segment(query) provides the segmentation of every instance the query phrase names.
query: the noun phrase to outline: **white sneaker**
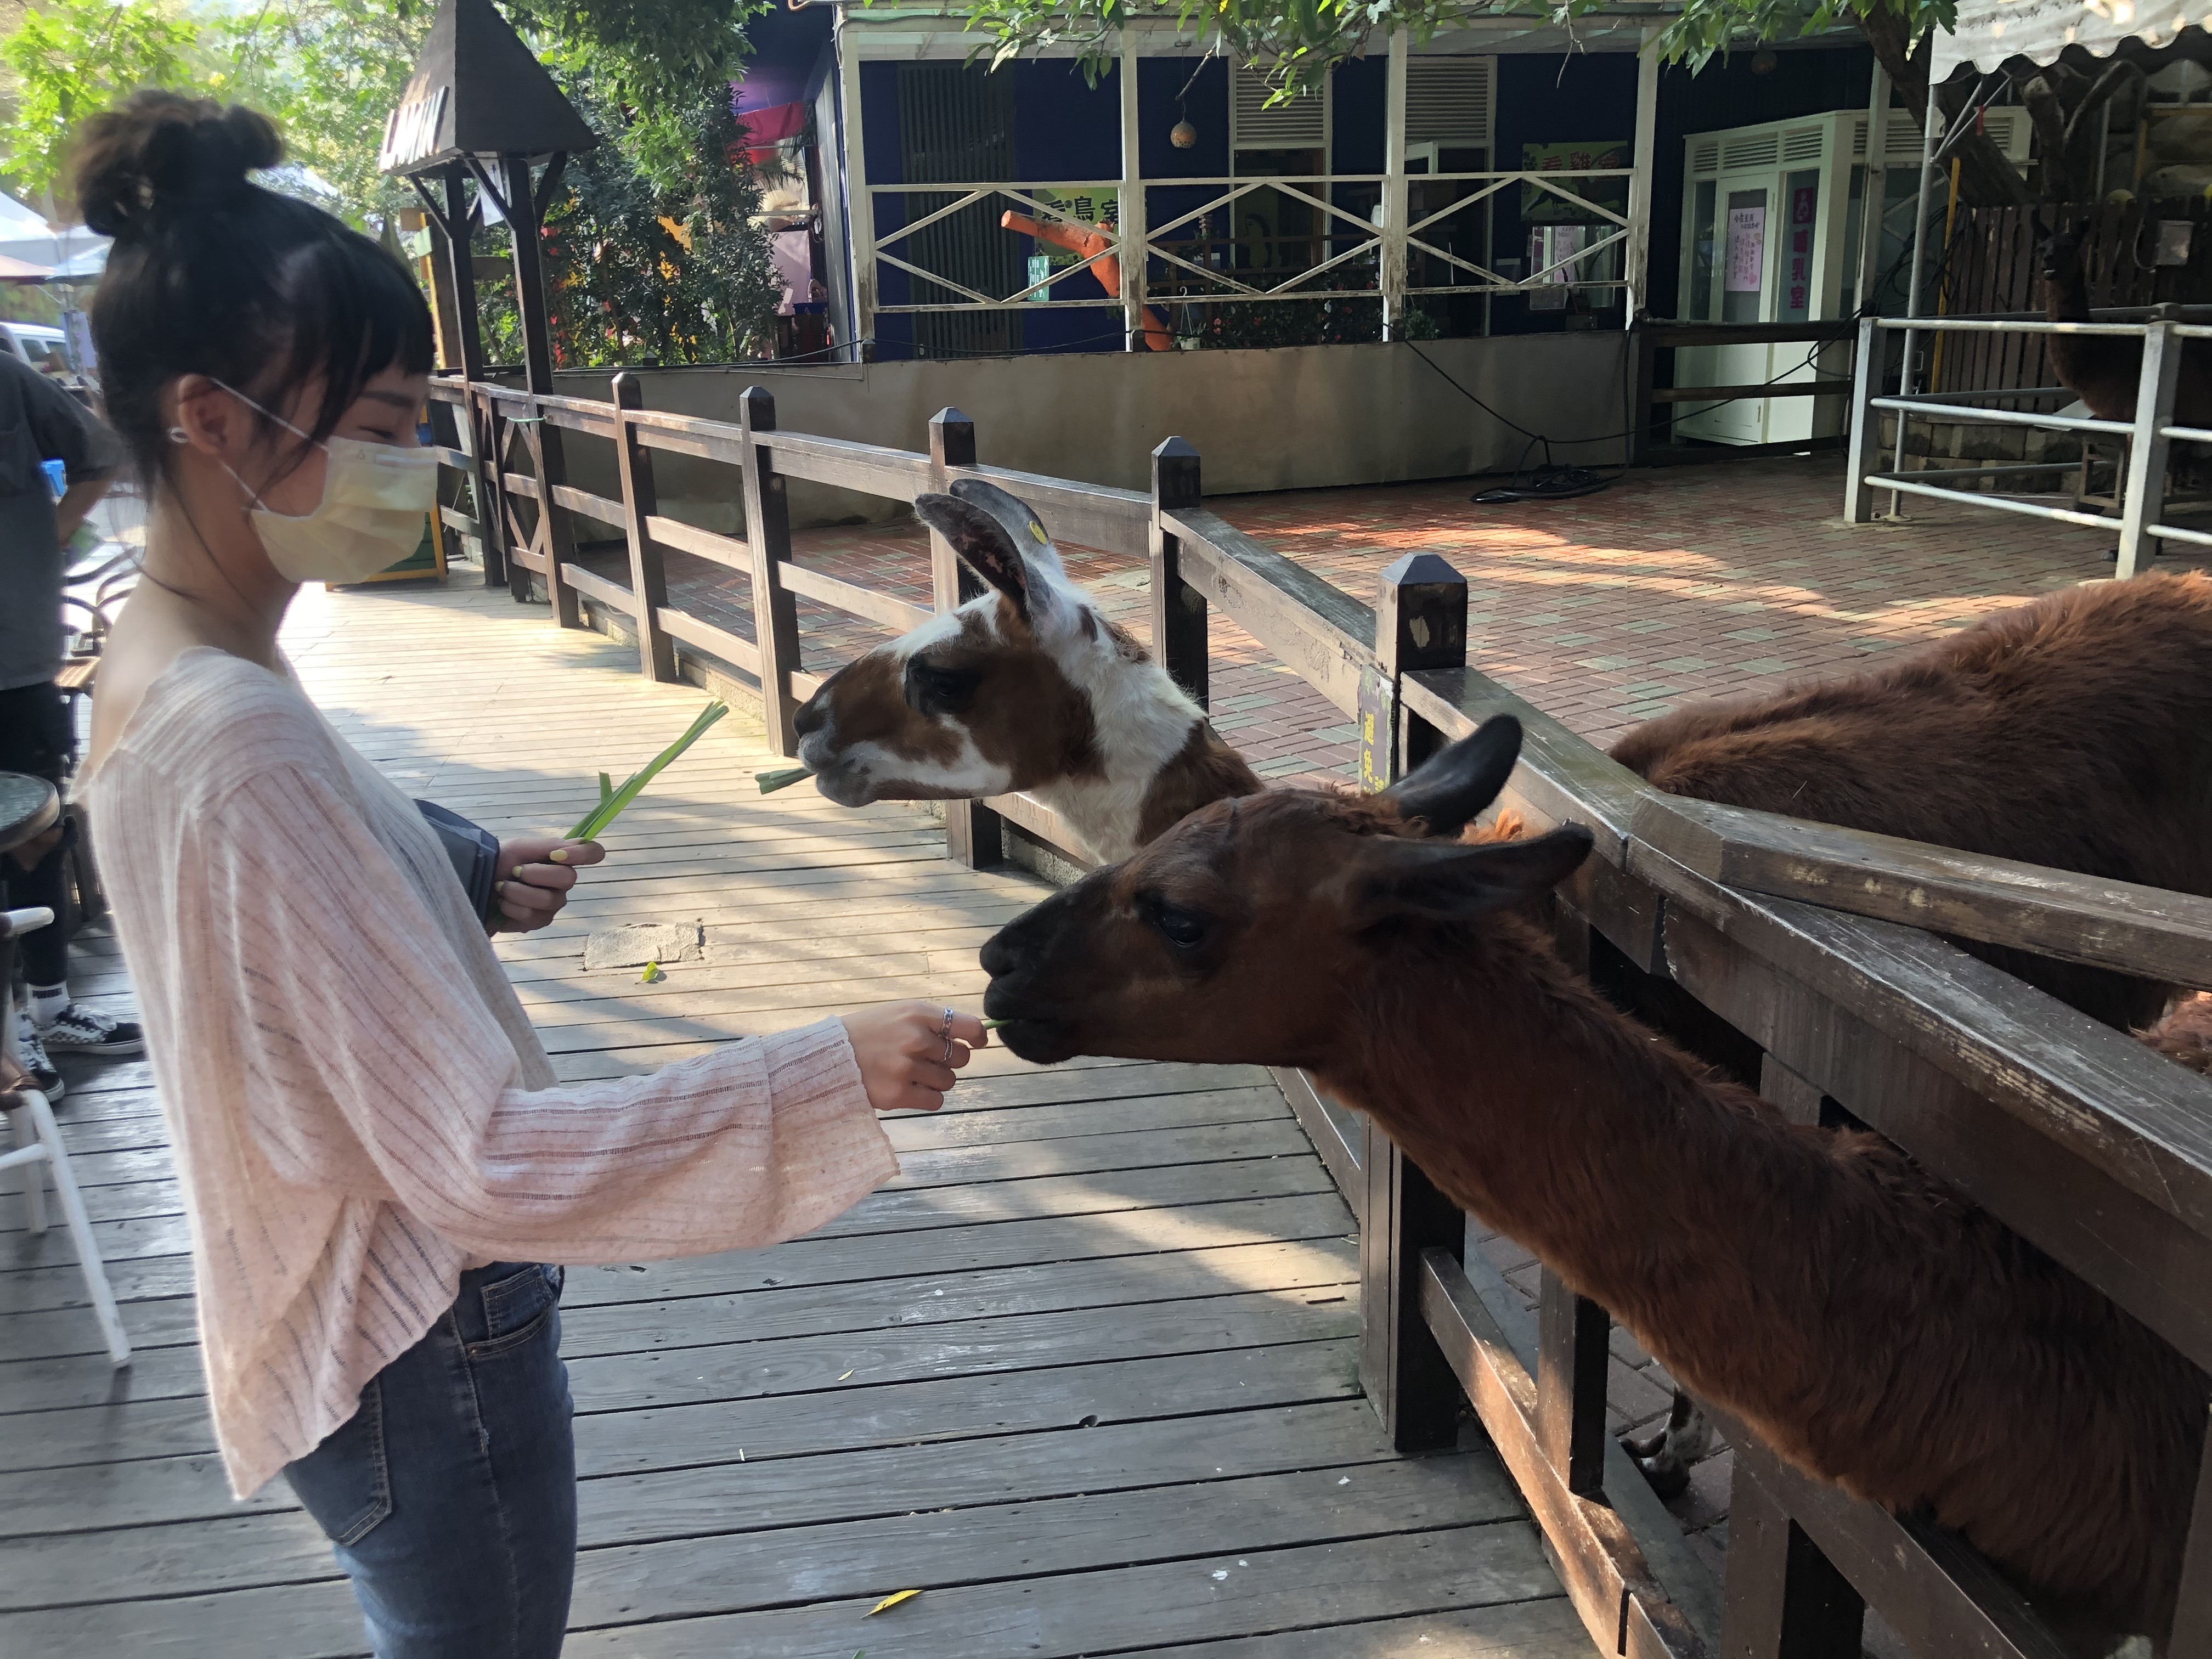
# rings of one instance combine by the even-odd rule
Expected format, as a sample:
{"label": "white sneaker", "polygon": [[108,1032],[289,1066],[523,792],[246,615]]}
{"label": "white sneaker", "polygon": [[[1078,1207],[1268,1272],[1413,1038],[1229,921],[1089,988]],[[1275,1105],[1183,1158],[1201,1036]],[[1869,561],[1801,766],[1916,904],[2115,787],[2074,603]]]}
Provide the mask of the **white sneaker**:
{"label": "white sneaker", "polygon": [[14,1012],[14,1048],[16,1060],[28,1073],[33,1085],[47,1098],[50,1103],[61,1098],[65,1090],[65,1082],[52,1062],[37,1029],[26,1011],[19,1006]]}

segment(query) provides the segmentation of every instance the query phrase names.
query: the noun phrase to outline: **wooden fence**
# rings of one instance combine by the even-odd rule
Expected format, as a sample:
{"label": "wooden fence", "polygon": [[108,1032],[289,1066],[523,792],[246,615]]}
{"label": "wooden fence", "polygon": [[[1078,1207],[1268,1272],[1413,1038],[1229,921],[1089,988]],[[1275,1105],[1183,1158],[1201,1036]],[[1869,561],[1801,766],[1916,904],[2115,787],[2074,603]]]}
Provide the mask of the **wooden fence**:
{"label": "wooden fence", "polygon": [[[2212,1084],[1912,925],[2196,984],[2212,982],[2212,902],[1683,799],[1661,793],[1466,663],[1467,584],[1433,556],[1400,561],[1370,607],[1243,535],[1204,507],[1197,453],[1176,439],[1156,451],[1149,495],[979,467],[972,428],[950,410],[933,422],[926,454],[777,433],[769,395],[753,391],[735,425],[641,410],[634,380],[618,376],[611,404],[441,382],[433,395],[459,416],[445,459],[476,479],[483,517],[449,507],[447,526],[480,543],[487,566],[544,578],[558,622],[576,626],[586,601],[630,619],[647,673],[668,678],[689,648],[757,681],[769,732],[789,754],[793,703],[817,683],[795,664],[794,593],[898,628],[927,612],[791,563],[781,481],[800,476],[906,501],[960,472],[990,477],[1034,505],[1058,540],[1150,559],[1154,647],[1170,673],[1205,700],[1209,613],[1217,607],[1370,732],[1362,769],[1390,777],[1501,712],[1523,723],[1522,759],[1502,800],[1538,828],[1573,820],[1595,832],[1594,854],[1555,896],[1559,945],[1615,996],[1724,1021],[1766,1098],[1797,1122],[1855,1118],[1887,1136],[2209,1370],[2212,1357]],[[1607,1428],[1607,1314],[1546,1273],[1534,1318],[1467,1243],[1470,1224],[1375,1127],[1287,1073],[1279,1080],[1363,1227],[1363,1382],[1399,1448],[1449,1444],[1462,1400],[1470,1402],[1553,1547],[1566,1589],[1601,1650],[1649,1659],[1856,1659],[1869,1606],[1925,1659],[2063,1659],[2069,1649],[1956,1535],[1859,1501],[1794,1471],[1739,1425],[1725,1581],[1716,1584]],[[708,458],[738,468],[748,534],[714,536],[658,514],[650,460],[656,450]],[[667,605],[665,549],[685,549],[748,576],[757,645]],[[2201,1475],[2170,1659],[2212,1659],[2212,1485]],[[950,808],[949,850],[970,863],[993,862],[1006,822],[1076,858],[1054,815],[1018,796]],[[560,476],[562,431],[614,441],[623,483],[621,501],[569,489]],[[632,582],[626,589],[575,564],[568,514],[625,526]],[[962,595],[951,550],[932,538],[933,596],[942,608]]]}
{"label": "wooden fence", "polygon": [[[2139,310],[2166,302],[2192,306],[2212,303],[2212,204],[2198,199],[2044,207],[1960,207],[1949,227],[1937,289],[1939,313],[1963,317],[2042,315],[2045,307],[2039,251],[2054,229],[2080,229],[2091,306],[2096,312]],[[1946,339],[1930,363],[1928,390],[2038,388],[2053,382],[2040,337],[2004,333]],[[2177,242],[2167,227],[2184,228]]]}

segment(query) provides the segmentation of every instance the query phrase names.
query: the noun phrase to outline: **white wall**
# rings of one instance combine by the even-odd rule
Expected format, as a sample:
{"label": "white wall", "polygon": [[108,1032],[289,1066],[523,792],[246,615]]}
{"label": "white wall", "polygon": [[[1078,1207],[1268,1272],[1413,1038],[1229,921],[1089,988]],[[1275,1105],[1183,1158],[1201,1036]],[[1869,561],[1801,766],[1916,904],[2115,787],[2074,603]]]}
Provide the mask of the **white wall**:
{"label": "white wall", "polygon": [[[907,362],[850,366],[752,364],[725,368],[641,370],[647,407],[733,421],[741,392],[757,383],[775,394],[781,429],[914,450],[926,449],[928,417],[951,404],[975,422],[979,460],[994,465],[1130,489],[1149,488],[1149,453],[1165,438],[1180,435],[1198,447],[1207,495],[1418,480],[1506,471],[1543,459],[1542,449],[1461,395],[1418,351],[1519,427],[1551,437],[1555,459],[1607,465],[1623,459],[1631,365],[1625,333],[1596,331],[1389,344]],[[665,511],[719,530],[738,527],[734,470],[659,453],[653,462]],[[790,496],[794,526],[896,515],[903,506],[793,480]],[[615,495],[610,445],[569,438],[571,480]],[[607,374],[561,374],[562,393],[605,398]]]}

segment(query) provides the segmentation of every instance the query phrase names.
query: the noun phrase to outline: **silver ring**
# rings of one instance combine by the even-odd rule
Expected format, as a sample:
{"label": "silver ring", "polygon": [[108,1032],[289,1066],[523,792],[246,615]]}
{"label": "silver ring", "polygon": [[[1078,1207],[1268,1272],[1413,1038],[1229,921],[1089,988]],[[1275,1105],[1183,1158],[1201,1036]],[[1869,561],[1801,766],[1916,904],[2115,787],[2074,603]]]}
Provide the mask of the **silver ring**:
{"label": "silver ring", "polygon": [[951,1028],[954,1017],[954,1010],[949,1006],[945,1009],[945,1023],[941,1031],[945,1040],[945,1048],[940,1063],[949,1067],[951,1060],[953,1044]]}

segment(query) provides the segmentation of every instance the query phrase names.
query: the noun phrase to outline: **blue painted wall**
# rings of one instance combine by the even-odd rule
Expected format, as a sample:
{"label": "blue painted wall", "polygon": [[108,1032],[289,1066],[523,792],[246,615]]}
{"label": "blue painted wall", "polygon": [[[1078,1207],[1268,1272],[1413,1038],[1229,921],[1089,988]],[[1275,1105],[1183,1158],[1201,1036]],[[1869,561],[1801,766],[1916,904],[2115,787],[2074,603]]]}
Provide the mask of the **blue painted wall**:
{"label": "blue painted wall", "polygon": [[[1633,141],[1638,60],[1627,53],[1564,55],[1502,55],[1497,61],[1495,134],[1498,169],[1520,167],[1525,145]],[[1527,258],[1518,188],[1507,188],[1494,197],[1492,250],[1498,258]],[[1559,331],[1565,325],[1561,313],[1529,313],[1525,299],[1498,295],[1492,300],[1491,331],[1497,334]]]}
{"label": "blue painted wall", "polygon": [[1339,174],[1380,173],[1385,167],[1388,56],[1378,55],[1343,64],[1332,78],[1332,168]]}

